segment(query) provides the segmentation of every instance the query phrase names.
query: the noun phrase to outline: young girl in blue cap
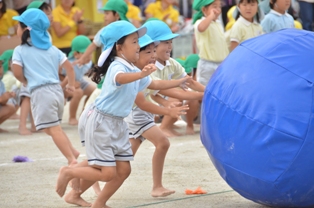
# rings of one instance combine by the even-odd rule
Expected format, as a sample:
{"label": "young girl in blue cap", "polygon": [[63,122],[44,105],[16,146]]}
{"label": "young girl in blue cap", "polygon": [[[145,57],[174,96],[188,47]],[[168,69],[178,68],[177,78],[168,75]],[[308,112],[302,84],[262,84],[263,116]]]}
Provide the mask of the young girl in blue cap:
{"label": "young girl in blue cap", "polygon": [[[98,61],[99,68],[95,70],[92,80],[97,83],[101,80],[101,76],[106,75],[100,96],[96,99],[95,103],[87,107],[82,114],[79,121],[79,130],[82,143],[86,146],[86,150],[87,160],[82,162],[76,167],[72,168],[64,167],[60,169],[56,190],[60,197],[64,195],[68,182],[74,178],[81,178],[80,190],[83,192],[96,181],[102,181],[106,182],[106,188],[101,191],[92,207],[104,207],[108,200],[121,184],[117,184],[114,178],[117,177],[123,181],[129,176],[131,169],[129,160],[133,160],[133,154],[129,140],[129,134],[127,124],[123,119],[131,112],[133,104],[137,94],[145,88],[156,89],[166,89],[178,86],[186,82],[189,78],[185,78],[171,82],[159,82],[153,81],[147,76],[156,70],[153,64],[145,66],[142,71],[136,68],[133,63],[138,60],[140,48],[138,44],[138,38],[142,36],[146,33],[146,28],[137,29],[130,23],[126,21],[117,21],[109,25],[102,31],[101,38],[105,48]],[[70,203],[81,205],[83,200],[80,196],[74,200]]]}
{"label": "young girl in blue cap", "polygon": [[35,125],[37,130],[43,129],[47,134],[51,136],[53,140],[63,155],[67,158],[69,167],[77,163],[76,159],[80,153],[72,146],[70,141],[62,129],[60,123],[62,118],[64,103],[63,91],[59,83],[58,70],[60,66],[66,69],[69,77],[69,83],[65,88],[70,92],[74,92],[74,87],[75,77],[73,67],[62,52],[54,46],[52,46],[47,33],[50,23],[45,13],[38,9],[27,9],[21,16],[17,16],[12,19],[19,21],[17,33],[21,38],[22,43],[14,49],[12,60],[12,70],[16,78],[27,87],[31,95],[31,107]]}

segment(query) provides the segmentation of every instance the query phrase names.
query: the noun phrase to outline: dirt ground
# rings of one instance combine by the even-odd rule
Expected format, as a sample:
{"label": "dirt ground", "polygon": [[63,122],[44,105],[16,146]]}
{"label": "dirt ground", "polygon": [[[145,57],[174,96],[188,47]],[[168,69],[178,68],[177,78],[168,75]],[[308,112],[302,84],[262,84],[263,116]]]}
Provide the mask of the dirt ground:
{"label": "dirt ground", "polygon": [[[230,188],[226,183],[219,175],[209,158],[205,149],[202,145],[199,136],[199,132],[195,135],[191,136],[183,136],[170,139],[171,145],[165,163],[163,179],[163,183],[167,188],[176,190],[176,194],[163,198],[154,198],[150,196],[150,191],[152,187],[151,166],[151,159],[154,151],[154,147],[149,141],[145,141],[139,149],[134,161],[131,162],[132,168],[132,172],[130,176],[108,203],[109,206],[116,207],[161,207],[165,208],[182,207],[219,207],[223,208],[228,207],[242,207],[259,208],[263,207],[242,197]],[[16,207],[20,208],[63,207],[75,207],[64,202],[55,192],[55,186],[58,172],[60,167],[66,165],[66,160],[61,154],[53,142],[51,138],[44,133],[36,133],[30,136],[22,136],[18,134],[18,120],[8,120],[0,127],[11,131],[8,133],[0,134],[0,208]],[[78,134],[77,127],[67,125],[68,117],[68,104],[66,105],[62,126],[68,136],[73,144],[81,153],[80,160],[85,159],[85,149],[81,146]],[[185,195],[185,189],[195,189],[200,186],[203,190],[207,190],[207,194],[201,195]],[[18,155],[26,156],[32,160],[32,162],[22,163],[12,163],[13,157]],[[87,201],[92,202],[96,197],[92,189],[89,189],[83,196]],[[180,121],[176,124],[182,128],[179,131],[183,133],[185,129],[185,123]]]}

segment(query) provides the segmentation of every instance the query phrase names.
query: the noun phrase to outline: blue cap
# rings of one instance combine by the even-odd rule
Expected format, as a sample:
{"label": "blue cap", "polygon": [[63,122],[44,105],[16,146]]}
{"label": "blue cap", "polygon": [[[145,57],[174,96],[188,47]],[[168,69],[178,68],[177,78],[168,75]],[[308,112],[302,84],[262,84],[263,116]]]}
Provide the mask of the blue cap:
{"label": "blue cap", "polygon": [[172,32],[168,25],[162,21],[158,20],[152,20],[147,22],[142,26],[145,26],[147,29],[147,35],[149,35],[153,40],[164,41],[173,39],[179,36],[179,34],[176,34],[172,33]]}
{"label": "blue cap", "polygon": [[52,45],[47,31],[50,26],[50,22],[46,14],[42,11],[38,9],[32,8],[31,8],[22,13],[22,15],[18,16],[14,16],[13,19],[23,23],[27,26],[30,31],[31,44],[40,49],[46,50],[50,48],[51,46]]}
{"label": "blue cap", "polygon": [[113,47],[116,42],[123,37],[131,34],[137,32],[139,37],[139,38],[146,34],[146,27],[136,28],[133,24],[129,22],[124,20],[120,20],[109,24],[103,29],[100,35],[100,39],[102,43],[105,47],[103,51],[98,60],[98,66],[102,66],[112,50]]}
{"label": "blue cap", "polygon": [[155,44],[155,46],[159,44],[160,41],[155,41],[151,39],[151,37],[146,34],[145,35],[140,38],[139,37],[139,42],[140,48],[144,47],[153,43]]}

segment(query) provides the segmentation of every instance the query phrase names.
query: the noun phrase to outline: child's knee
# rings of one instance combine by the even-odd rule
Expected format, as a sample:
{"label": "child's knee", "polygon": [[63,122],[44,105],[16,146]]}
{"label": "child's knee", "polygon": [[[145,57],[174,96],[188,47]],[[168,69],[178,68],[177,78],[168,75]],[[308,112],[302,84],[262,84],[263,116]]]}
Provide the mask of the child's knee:
{"label": "child's knee", "polygon": [[160,149],[161,150],[168,150],[170,146],[170,143],[167,137],[163,136],[157,141],[159,141],[157,145],[156,144],[156,148]]}
{"label": "child's knee", "polygon": [[113,168],[106,168],[108,167],[105,168],[101,170],[102,174],[100,180],[100,181],[105,182],[111,181],[115,176],[116,178],[116,172],[115,168],[111,167]]}

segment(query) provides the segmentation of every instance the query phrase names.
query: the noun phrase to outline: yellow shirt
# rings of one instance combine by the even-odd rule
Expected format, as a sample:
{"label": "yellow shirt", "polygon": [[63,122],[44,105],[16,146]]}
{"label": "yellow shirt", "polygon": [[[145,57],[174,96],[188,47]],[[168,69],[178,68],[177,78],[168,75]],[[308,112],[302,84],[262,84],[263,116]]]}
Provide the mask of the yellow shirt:
{"label": "yellow shirt", "polygon": [[230,31],[230,41],[234,41],[238,43],[240,43],[246,40],[260,35],[263,34],[263,29],[259,23],[255,22],[252,23],[248,21],[241,16],[240,16],[236,22],[235,22]]}
{"label": "yellow shirt", "polygon": [[130,20],[136,20],[141,21],[142,19],[140,9],[136,6],[132,5],[134,4],[128,3],[128,11],[126,15],[126,17]]}
{"label": "yellow shirt", "polygon": [[224,34],[222,25],[219,20],[213,21],[212,21],[207,29],[203,32],[199,32],[197,28],[200,23],[204,18],[204,17],[201,19],[196,21],[194,27],[196,43],[199,50],[199,56],[200,58],[208,61],[217,62],[221,62],[228,56],[229,52],[226,40]]}
{"label": "yellow shirt", "polygon": [[68,14],[64,11],[60,4],[52,12],[53,18],[53,22],[57,22],[61,24],[62,27],[69,25],[71,28],[68,32],[61,37],[58,37],[55,32],[54,29],[51,30],[52,42],[57,48],[66,48],[71,47],[71,43],[73,39],[77,36],[77,32],[78,28],[76,24],[72,19],[76,11],[80,11],[81,10],[77,7],[73,7],[71,8],[71,12]]}
{"label": "yellow shirt", "polygon": [[[153,15],[154,18],[157,18],[163,21],[169,25],[170,27],[173,23],[177,23],[179,20],[179,12],[170,5],[169,7],[164,10],[162,8],[161,3],[162,2],[158,1],[157,2],[149,4],[145,11],[145,13],[147,13]],[[167,15],[169,15],[167,19],[165,21],[164,18]]]}
{"label": "yellow shirt", "polygon": [[19,15],[15,10],[7,9],[6,11],[0,19],[0,36],[10,35],[14,35],[15,34],[15,30],[14,26],[18,24],[18,21],[12,19],[13,16],[19,16]]}

